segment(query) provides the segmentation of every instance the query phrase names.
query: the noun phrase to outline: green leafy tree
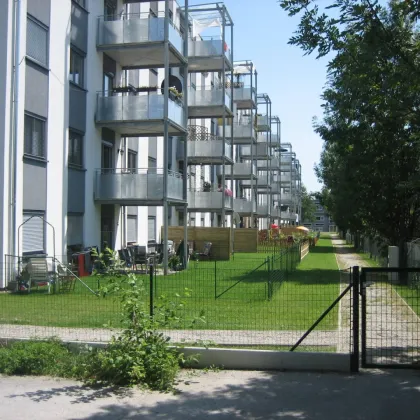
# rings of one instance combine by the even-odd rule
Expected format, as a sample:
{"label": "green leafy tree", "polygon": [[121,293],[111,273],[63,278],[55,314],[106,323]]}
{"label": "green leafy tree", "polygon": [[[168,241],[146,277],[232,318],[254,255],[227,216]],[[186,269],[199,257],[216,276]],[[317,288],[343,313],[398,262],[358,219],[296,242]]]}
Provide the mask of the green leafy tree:
{"label": "green leafy tree", "polygon": [[387,244],[398,245],[403,252],[403,243],[412,238],[419,231],[420,203],[419,175],[420,171],[420,67],[419,62],[420,52],[419,33],[408,2],[393,1],[387,6],[381,6],[377,1],[361,0],[338,0],[326,6],[323,12],[313,0],[282,0],[279,5],[292,16],[300,16],[300,24],[288,43],[298,46],[307,54],[316,52],[318,58],[328,56],[327,81],[323,94],[323,119],[314,121],[314,129],[324,141],[324,147],[316,173],[325,186],[324,199],[328,210],[340,228],[346,228],[384,240]]}
{"label": "green leafy tree", "polygon": [[309,193],[304,185],[302,185],[301,190],[301,201],[302,217],[302,221],[311,223],[315,221],[315,217],[316,207],[314,195]]}

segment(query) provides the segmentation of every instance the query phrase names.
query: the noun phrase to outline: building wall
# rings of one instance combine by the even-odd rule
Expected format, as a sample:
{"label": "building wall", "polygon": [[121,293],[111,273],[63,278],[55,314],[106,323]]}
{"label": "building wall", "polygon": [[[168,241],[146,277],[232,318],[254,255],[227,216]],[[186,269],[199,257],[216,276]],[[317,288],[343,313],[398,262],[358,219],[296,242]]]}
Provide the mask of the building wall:
{"label": "building wall", "polygon": [[315,214],[315,222],[310,222],[306,220],[303,223],[304,226],[310,228],[311,230],[325,232],[336,231],[335,225],[334,221],[330,217],[327,212],[322,206],[319,201],[320,200],[315,200],[316,209]]}

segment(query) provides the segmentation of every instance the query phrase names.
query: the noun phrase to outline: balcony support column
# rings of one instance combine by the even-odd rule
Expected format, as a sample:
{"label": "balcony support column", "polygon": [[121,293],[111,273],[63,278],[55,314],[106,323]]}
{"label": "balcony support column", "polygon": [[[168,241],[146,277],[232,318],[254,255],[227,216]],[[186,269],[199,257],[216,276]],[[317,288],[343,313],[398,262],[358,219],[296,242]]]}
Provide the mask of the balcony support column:
{"label": "balcony support column", "polygon": [[[188,197],[187,186],[188,188],[187,178],[186,173],[187,175],[188,141],[188,134],[185,135],[183,146],[184,148],[183,173],[183,197],[186,203],[183,207],[184,215],[184,260],[183,265],[186,270],[188,266]],[[188,90],[186,86],[188,78],[188,65],[184,65],[184,84],[185,88],[183,90],[184,119],[184,126],[187,127],[188,123]],[[188,12],[189,4],[188,0],[185,0],[184,23],[184,27],[188,28]],[[188,30],[186,29],[184,35],[184,53],[185,57],[188,57]]]}
{"label": "balcony support column", "polygon": [[168,231],[169,213],[168,192],[169,162],[168,150],[169,136],[168,106],[169,98],[169,76],[170,78],[169,69],[169,0],[165,0],[164,40],[164,77],[165,81],[164,88],[164,123],[163,154],[163,235],[163,263],[164,275],[168,275]]}
{"label": "balcony support column", "polygon": [[[225,105],[226,83],[226,67],[225,58],[222,61],[222,94],[223,104],[222,127],[222,136],[223,140],[222,151],[222,156],[225,156],[226,127],[226,109]],[[222,199],[222,207],[221,211],[222,227],[225,227],[225,185],[226,179],[225,175],[226,170],[225,165],[225,161],[223,161],[222,166],[222,173],[221,188],[223,196]],[[223,5],[222,20],[222,52],[224,55],[225,38],[226,34],[225,32],[226,28],[225,11]],[[233,165],[232,170],[233,172]]]}

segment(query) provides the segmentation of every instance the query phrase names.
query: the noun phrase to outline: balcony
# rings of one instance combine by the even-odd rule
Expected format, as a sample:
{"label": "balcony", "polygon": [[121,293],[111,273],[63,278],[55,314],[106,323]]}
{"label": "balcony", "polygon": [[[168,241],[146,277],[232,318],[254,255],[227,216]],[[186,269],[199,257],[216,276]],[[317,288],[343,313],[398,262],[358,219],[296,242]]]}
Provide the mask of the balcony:
{"label": "balcony", "polygon": [[251,201],[246,199],[238,198],[234,198],[233,202],[233,206],[234,212],[238,213],[241,216],[251,216],[251,215],[256,213],[257,211],[257,207],[255,201]]}
{"label": "balcony", "polygon": [[[157,136],[163,136],[164,130],[164,96],[156,92],[147,94],[131,93],[122,93],[117,90],[101,92],[97,94],[97,99],[95,119],[97,126],[109,128],[113,130],[120,135],[126,137]],[[168,98],[168,105],[169,129],[169,136],[176,136],[185,135],[186,129],[184,125],[184,111],[183,104],[176,98]]]}
{"label": "balcony", "polygon": [[271,128],[271,125],[269,117],[266,115],[257,115],[256,122],[256,130],[259,132],[270,132]]}
{"label": "balcony", "polygon": [[223,192],[215,191],[202,191],[190,190],[187,195],[188,201],[188,211],[193,212],[221,212],[223,208],[227,212],[233,212],[233,197],[227,195]]}
{"label": "balcony", "polygon": [[[99,16],[97,30],[97,50],[105,52],[122,67],[141,68],[155,68],[164,67],[164,43],[165,39],[164,34],[165,18],[162,12],[157,18],[147,13],[133,13],[129,14],[106,16]],[[184,51],[184,42],[183,37],[177,28],[169,20],[169,64],[175,66],[185,62]]]}
{"label": "balcony", "polygon": [[289,169],[290,171],[292,167],[293,159],[291,156],[286,156],[282,155],[280,161],[280,163],[282,170],[286,170],[286,168],[291,168]]}
{"label": "balcony", "polygon": [[[163,204],[164,195],[163,190],[164,177],[162,169],[114,169],[98,169],[95,174],[94,197],[95,201],[102,204],[115,204],[137,206],[158,206]],[[168,198],[170,202],[179,203],[184,202],[183,195],[183,179],[181,174],[170,171],[168,178]]]}
{"label": "balcony", "polygon": [[270,192],[274,186],[275,187],[273,176],[270,172],[267,177],[267,172],[263,172],[262,174],[259,170],[258,175],[258,189],[267,190],[265,189],[270,189]]}
{"label": "balcony", "polygon": [[270,210],[268,205],[266,204],[258,204],[257,207],[257,215],[260,217],[268,217],[270,214]]}
{"label": "balcony", "polygon": [[236,105],[237,109],[252,109],[256,108],[257,99],[257,95],[255,87],[247,87],[241,82],[233,82],[233,98]]}
{"label": "balcony", "polygon": [[220,39],[216,39],[212,38],[208,39],[207,38],[194,40],[190,39],[188,45],[188,70],[191,72],[217,72],[223,70],[223,61],[225,70],[227,71],[232,69],[232,54],[225,41],[225,43]]}
{"label": "balcony", "polygon": [[[232,134],[232,128],[233,130],[234,145],[240,145],[238,144],[247,145],[254,144],[256,141],[256,135],[255,130],[252,124],[235,124],[232,126],[225,126],[225,134],[227,138],[230,138]],[[219,127],[219,135],[221,135],[222,128]]]}
{"label": "balcony", "polygon": [[208,86],[201,88],[195,88],[190,87],[188,92],[188,114],[189,118],[222,118],[224,113],[226,117],[232,116],[231,101],[228,90],[226,88],[224,95],[222,89],[218,89]]}
{"label": "balcony", "polygon": [[262,160],[257,160],[257,166],[259,170],[268,171],[276,170],[280,169],[280,163],[278,158],[270,158],[272,159]]}
{"label": "balcony", "polygon": [[246,159],[269,159],[271,155],[271,153],[270,149],[267,144],[262,143],[254,145],[240,146],[240,154],[241,158]]}
{"label": "balcony", "polygon": [[[232,166],[225,166],[225,178],[227,179],[240,180],[244,180],[257,179],[257,171],[256,167],[254,163],[246,162],[233,163],[235,164]],[[222,168],[219,167],[217,171],[217,175],[222,176]]]}

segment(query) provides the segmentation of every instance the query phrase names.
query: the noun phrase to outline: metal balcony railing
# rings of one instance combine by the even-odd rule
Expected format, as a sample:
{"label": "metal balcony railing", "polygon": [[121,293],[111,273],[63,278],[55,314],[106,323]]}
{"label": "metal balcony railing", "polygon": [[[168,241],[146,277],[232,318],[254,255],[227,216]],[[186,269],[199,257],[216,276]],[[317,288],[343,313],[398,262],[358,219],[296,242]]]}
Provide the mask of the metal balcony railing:
{"label": "metal balcony railing", "polygon": [[256,127],[257,131],[264,132],[269,132],[271,129],[271,124],[268,116],[266,115],[257,115],[256,122]]}
{"label": "metal balcony railing", "polygon": [[233,197],[227,194],[227,191],[207,191],[192,189],[187,192],[188,206],[189,209],[200,209],[204,211],[214,211],[221,210],[223,207],[227,210],[233,210]]}
{"label": "metal balcony railing", "polygon": [[[270,147],[265,143],[259,143],[261,144],[242,146],[240,148],[240,156],[245,159],[251,159],[251,155],[253,159],[268,159],[271,155]],[[251,153],[252,150],[252,155]]]}
{"label": "metal balcony railing", "polygon": [[249,214],[256,213],[257,209],[257,207],[255,201],[251,201],[243,198],[234,198],[233,203],[233,209],[236,213],[241,214]]}
{"label": "metal balcony railing", "polygon": [[[231,166],[225,166],[225,176],[229,178],[238,179],[249,179],[252,177],[257,178],[257,169],[255,163],[247,162],[238,162],[233,165],[233,170]],[[218,174],[221,175],[221,168],[218,169]]]}
{"label": "metal balcony railing", "polygon": [[216,88],[209,86],[202,87],[197,87],[195,88],[189,87],[188,96],[188,107],[222,107],[224,106],[230,110],[230,93],[228,89],[225,90],[225,94],[223,96],[223,90],[220,88]]}
{"label": "metal balcony railing", "polygon": [[[230,138],[232,134],[232,129],[233,131],[234,144],[248,144],[256,142],[256,135],[254,127],[252,124],[235,124],[231,126],[225,126],[225,135]],[[223,128],[219,127],[219,134],[220,136]]]}
{"label": "metal balcony railing", "polygon": [[226,42],[224,44],[222,39],[219,39],[215,37],[203,37],[200,39],[195,39],[197,40],[190,39],[188,45],[188,57],[196,59],[199,58],[207,58],[224,56],[228,62],[228,66],[231,67],[232,65],[232,54]]}
{"label": "metal balcony railing", "polygon": [[[107,16],[98,16],[97,39],[97,47],[104,47],[109,46],[111,47],[120,46],[124,47],[128,45],[133,46],[137,44],[143,44],[161,42],[165,40],[164,32],[165,22],[164,12],[160,12],[157,17],[147,12],[143,13],[118,14]],[[183,36],[179,30],[169,18],[169,41],[176,50],[183,56],[184,52]]]}
{"label": "metal balcony railing", "polygon": [[[233,82],[233,98],[236,103],[239,109],[244,108],[248,109],[254,107],[256,103],[257,99],[257,93],[255,88],[250,86],[246,86],[241,82]],[[226,87],[230,88],[230,84]]]}
{"label": "metal balcony railing", "polygon": [[[147,169],[135,168],[131,169],[114,168],[110,169],[96,169],[94,196],[96,201],[117,202],[153,202],[162,201],[164,197],[164,178],[163,169]],[[174,200],[183,200],[183,178],[181,174],[175,172],[169,171],[168,178],[168,198]]]}
{"label": "metal balcony railing", "polygon": [[[98,92],[97,96],[96,121],[98,123],[112,122],[114,123],[123,122],[146,122],[152,120],[163,120],[164,116],[164,95],[159,93],[139,94],[130,94],[113,91]],[[180,100],[174,97],[170,97],[168,101],[168,116],[170,120],[184,128],[184,109]]]}

